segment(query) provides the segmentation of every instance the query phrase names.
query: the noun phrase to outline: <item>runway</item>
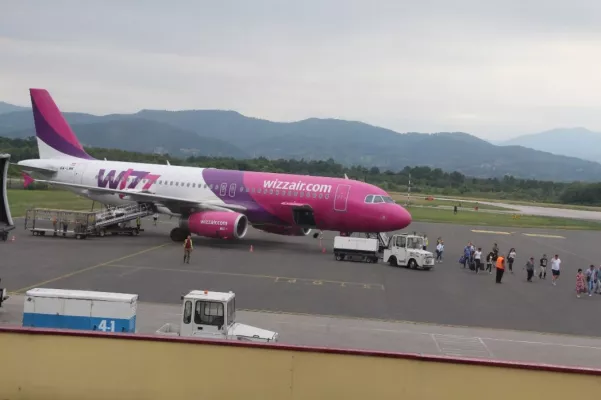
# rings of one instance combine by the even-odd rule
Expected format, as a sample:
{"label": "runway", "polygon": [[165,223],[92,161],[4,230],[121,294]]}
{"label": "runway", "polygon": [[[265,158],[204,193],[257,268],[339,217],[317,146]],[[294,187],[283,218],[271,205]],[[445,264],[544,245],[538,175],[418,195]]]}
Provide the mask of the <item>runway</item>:
{"label": "runway", "polygon": [[[326,234],[324,242],[327,252],[322,254],[319,242],[311,237],[284,237],[251,230],[246,238],[236,243],[197,238],[191,264],[182,264],[182,244],[170,242],[168,233],[172,226],[169,222],[153,227],[144,220],[146,231],[137,237],[110,237],[81,240],[31,236],[18,227],[15,242],[1,243],[2,261],[0,272],[3,286],[12,292],[23,293],[30,288],[38,286],[136,293],[146,302],[179,304],[181,294],[193,289],[234,291],[238,298],[238,307],[248,310],[416,322],[435,324],[597,336],[601,329],[601,319],[589,317],[598,311],[601,295],[577,299],[574,292],[576,269],[597,261],[595,247],[601,238],[601,232],[570,231],[510,230],[503,228],[474,228],[441,224],[411,224],[411,230],[429,235],[432,248],[437,236],[442,236],[446,243],[445,262],[431,271],[409,270],[386,265],[335,261],[331,253],[332,233]],[[493,276],[462,270],[457,262],[462,248],[469,239],[488,250],[496,240],[503,253],[516,246],[518,256],[514,275],[506,273],[503,285],[495,285]],[[543,252],[551,256],[557,252],[563,260],[561,281],[555,288],[549,279],[527,283],[522,267],[530,254],[538,259]]]}

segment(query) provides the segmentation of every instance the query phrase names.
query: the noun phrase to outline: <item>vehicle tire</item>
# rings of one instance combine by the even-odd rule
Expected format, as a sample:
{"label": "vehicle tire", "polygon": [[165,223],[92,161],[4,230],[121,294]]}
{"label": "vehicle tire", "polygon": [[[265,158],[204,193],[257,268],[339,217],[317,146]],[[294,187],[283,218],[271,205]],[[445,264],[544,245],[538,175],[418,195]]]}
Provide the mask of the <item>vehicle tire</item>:
{"label": "vehicle tire", "polygon": [[335,253],[335,259],[338,261],[342,261],[342,257],[341,255],[337,253],[336,255]]}
{"label": "vehicle tire", "polygon": [[417,268],[417,264],[415,260],[413,259],[411,259],[408,264],[408,268],[411,269],[415,269]]}
{"label": "vehicle tire", "polygon": [[135,228],[134,233],[136,236],[139,235],[140,232],[137,228],[136,230]]}
{"label": "vehicle tire", "polygon": [[78,240],[82,238],[83,237],[79,234],[77,234],[76,236],[76,240],[77,238]]}
{"label": "vehicle tire", "polygon": [[424,267],[423,269],[426,271],[428,271],[432,269],[432,267]]}
{"label": "vehicle tire", "polygon": [[106,233],[104,229],[101,229],[99,232],[99,236],[102,237],[103,237],[107,234]]}
{"label": "vehicle tire", "polygon": [[372,263],[372,259],[368,257],[366,257],[365,260],[366,263]]}
{"label": "vehicle tire", "polygon": [[373,258],[372,259],[373,264],[374,263],[378,263],[378,259],[379,258],[375,257]]}
{"label": "vehicle tire", "polygon": [[391,256],[388,261],[390,266],[397,267],[398,267],[398,265],[397,260],[395,256]]}

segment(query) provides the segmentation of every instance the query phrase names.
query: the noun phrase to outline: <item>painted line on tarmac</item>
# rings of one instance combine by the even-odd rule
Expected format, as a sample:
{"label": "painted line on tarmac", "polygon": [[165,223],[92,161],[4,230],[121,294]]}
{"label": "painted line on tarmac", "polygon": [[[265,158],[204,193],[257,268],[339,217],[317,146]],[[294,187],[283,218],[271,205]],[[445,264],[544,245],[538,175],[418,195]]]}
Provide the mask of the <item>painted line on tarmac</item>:
{"label": "painted line on tarmac", "polygon": [[340,287],[345,287],[349,286],[354,287],[358,286],[367,289],[377,289],[385,290],[384,285],[376,283],[355,282],[327,280],[316,278],[300,278],[277,276],[257,274],[249,274],[228,272],[205,270],[198,270],[175,268],[167,268],[144,266],[123,265],[121,264],[110,263],[107,267],[123,268],[130,269],[149,270],[169,272],[194,273],[198,274],[217,275],[237,277],[251,278],[266,279],[273,280],[273,283],[286,283],[293,284],[299,282],[306,283],[310,283],[316,286],[321,286],[325,284],[331,285],[334,284]]}
{"label": "painted line on tarmac", "polygon": [[[582,335],[570,334],[566,333],[546,332],[531,330],[521,330],[509,328],[495,328],[473,325],[474,326],[445,324],[430,322],[424,322],[405,320],[400,320],[381,318],[360,317],[345,315],[338,315],[311,313],[306,313],[260,309],[253,309],[237,308],[238,311],[243,311],[247,312],[273,314],[325,318],[338,319],[336,320],[345,319],[352,320],[391,323],[405,324],[417,326],[419,325],[437,327],[468,329],[476,329],[497,332],[519,333],[522,334],[526,333],[547,336],[552,336],[585,339],[599,340],[600,336]],[[481,338],[488,340],[490,338]]]}
{"label": "painted line on tarmac", "polygon": [[513,232],[496,231],[480,230],[476,230],[472,229],[471,231],[475,233],[481,233],[496,234],[507,235],[511,235],[512,233]]}
{"label": "painted line on tarmac", "polygon": [[122,257],[98,264],[79,270],[68,273],[55,278],[50,279],[42,282],[37,283],[33,285],[19,289],[10,293],[13,295],[22,294],[31,289],[64,279],[86,272],[117,262],[131,258],[151,251],[159,249],[171,244],[171,242],[145,249]]}
{"label": "painted line on tarmac", "polygon": [[543,234],[527,233],[523,233],[523,235],[531,237],[551,238],[566,239],[564,236],[557,235]]}

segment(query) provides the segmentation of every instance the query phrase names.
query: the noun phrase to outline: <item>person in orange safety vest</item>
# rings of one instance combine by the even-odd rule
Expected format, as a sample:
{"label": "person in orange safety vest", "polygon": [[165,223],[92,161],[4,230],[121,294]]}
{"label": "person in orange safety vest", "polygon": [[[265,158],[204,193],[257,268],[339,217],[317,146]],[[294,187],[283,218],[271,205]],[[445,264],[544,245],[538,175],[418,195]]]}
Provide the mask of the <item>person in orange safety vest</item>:
{"label": "person in orange safety vest", "polygon": [[190,255],[193,249],[193,243],[191,237],[191,235],[188,235],[184,242],[184,263],[190,263]]}
{"label": "person in orange safety vest", "polygon": [[502,278],[505,270],[505,259],[503,256],[499,255],[497,258],[496,263],[496,283],[501,283]]}

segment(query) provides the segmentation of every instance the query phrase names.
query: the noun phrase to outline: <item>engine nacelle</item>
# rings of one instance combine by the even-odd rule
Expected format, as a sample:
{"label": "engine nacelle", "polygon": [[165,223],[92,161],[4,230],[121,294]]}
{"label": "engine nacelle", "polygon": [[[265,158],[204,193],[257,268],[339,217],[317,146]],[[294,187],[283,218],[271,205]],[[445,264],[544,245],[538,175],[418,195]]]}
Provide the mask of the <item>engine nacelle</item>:
{"label": "engine nacelle", "polygon": [[235,212],[219,211],[205,211],[191,214],[187,219],[180,217],[180,228],[188,230],[190,233],[205,237],[213,238],[234,239],[241,239],[246,235],[248,228],[248,218],[243,214]]}
{"label": "engine nacelle", "polygon": [[312,228],[304,228],[289,226],[257,226],[255,228],[263,231],[269,233],[281,235],[292,236],[307,236],[311,232]]}

